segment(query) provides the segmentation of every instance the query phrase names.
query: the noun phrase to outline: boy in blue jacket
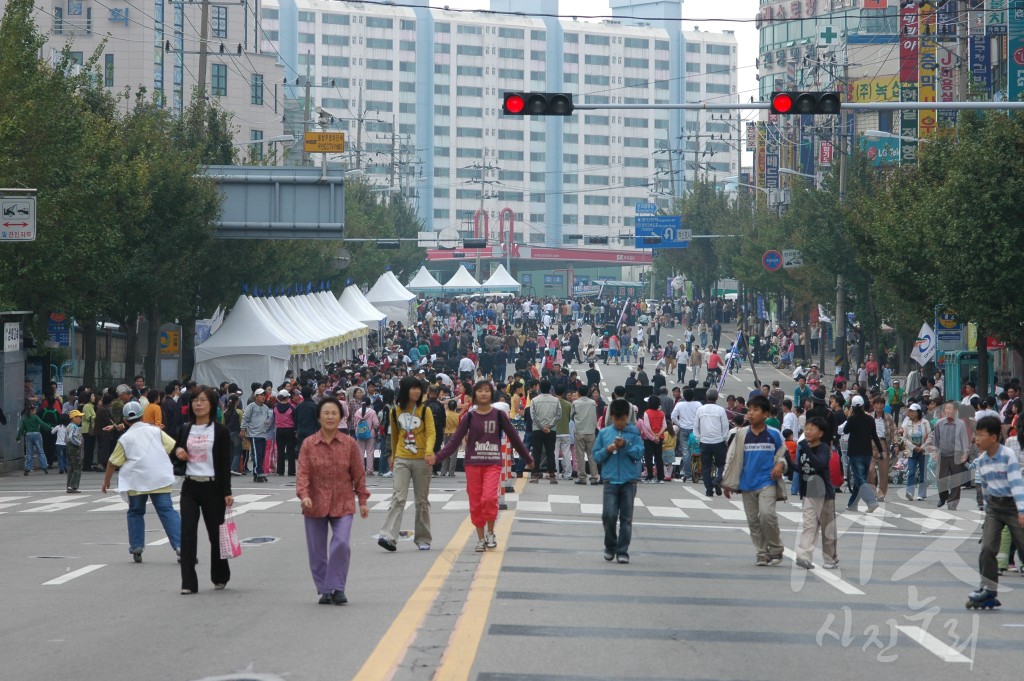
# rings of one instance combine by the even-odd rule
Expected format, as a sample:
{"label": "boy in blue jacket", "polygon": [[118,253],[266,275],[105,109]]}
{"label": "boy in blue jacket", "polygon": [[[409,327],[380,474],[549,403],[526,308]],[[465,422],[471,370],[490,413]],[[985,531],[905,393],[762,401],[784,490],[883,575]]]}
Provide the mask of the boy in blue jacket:
{"label": "boy in blue jacket", "polygon": [[629,564],[628,550],[631,539],[633,508],[640,465],[644,452],[642,440],[636,426],[628,423],[632,408],[626,400],[618,399],[612,401],[608,411],[612,423],[599,431],[594,447],[594,458],[601,467],[601,478],[604,484],[602,519],[605,532],[605,543],[604,560],[609,561],[616,559],[619,564]]}

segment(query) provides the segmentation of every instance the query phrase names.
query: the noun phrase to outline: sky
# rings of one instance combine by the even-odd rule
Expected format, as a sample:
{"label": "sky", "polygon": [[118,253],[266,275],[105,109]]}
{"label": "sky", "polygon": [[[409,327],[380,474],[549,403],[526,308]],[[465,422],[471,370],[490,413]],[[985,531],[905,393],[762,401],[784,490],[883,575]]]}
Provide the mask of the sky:
{"label": "sky", "polygon": [[[757,93],[755,60],[759,46],[759,36],[753,20],[759,5],[758,0],[684,0],[682,11],[683,20],[680,24],[684,30],[693,30],[694,26],[699,26],[701,30],[718,31],[735,30],[738,46],[738,90],[741,101],[749,101],[749,97]],[[568,18],[574,16],[580,17],[611,14],[607,0],[560,0],[560,13]],[[430,2],[431,6],[447,6],[452,9],[487,9],[490,5],[489,0],[437,0]],[[739,19],[744,21],[713,21],[709,19]]]}

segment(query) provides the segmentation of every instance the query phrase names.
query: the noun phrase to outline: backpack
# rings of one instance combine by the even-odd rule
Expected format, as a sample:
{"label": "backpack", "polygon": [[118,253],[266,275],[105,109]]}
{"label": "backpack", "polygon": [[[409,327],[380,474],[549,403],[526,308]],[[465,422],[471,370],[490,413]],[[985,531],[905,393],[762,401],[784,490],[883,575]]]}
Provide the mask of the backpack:
{"label": "backpack", "polygon": [[832,454],[829,461],[829,465],[830,479],[833,486],[836,490],[840,489],[844,483],[844,477],[841,457],[835,449],[832,449]]}
{"label": "backpack", "polygon": [[48,403],[50,406],[45,406],[40,415],[41,420],[49,426],[54,427],[58,425],[59,421],[59,414],[52,403]]}
{"label": "backpack", "polygon": [[372,436],[372,431],[368,421],[368,412],[364,411],[357,422],[355,430],[355,438],[358,440],[369,440]]}

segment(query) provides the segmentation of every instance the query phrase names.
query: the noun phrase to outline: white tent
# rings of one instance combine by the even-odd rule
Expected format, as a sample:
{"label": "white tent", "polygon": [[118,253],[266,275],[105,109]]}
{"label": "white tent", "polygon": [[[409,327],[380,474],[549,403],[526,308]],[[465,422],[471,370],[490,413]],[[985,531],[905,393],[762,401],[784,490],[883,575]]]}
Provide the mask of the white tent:
{"label": "white tent", "polygon": [[498,268],[494,271],[487,281],[482,284],[482,289],[487,292],[519,292],[521,289],[521,284],[510,275],[503,265],[499,264]]}
{"label": "white tent", "polygon": [[[361,339],[367,335],[371,330],[368,325],[350,315],[331,294],[325,291],[310,293],[306,297],[310,305],[318,308],[324,316],[337,322],[342,330],[342,343],[337,354],[337,359],[345,359],[351,356],[353,351],[363,343]],[[372,328],[377,328],[376,322]]]}
{"label": "white tent", "polygon": [[289,361],[294,353],[292,345],[276,324],[266,316],[258,305],[245,296],[240,296],[220,328],[204,342],[195,348],[196,366],[192,377],[200,384],[215,386],[224,381],[235,382],[245,391],[252,382],[262,382],[268,379],[276,382],[282,380],[289,367]]}
{"label": "white tent", "polygon": [[410,323],[412,319],[413,302],[416,296],[405,288],[391,271],[385,271],[366,295],[366,299],[382,312],[386,314],[389,319],[406,323]]}
{"label": "white tent", "polygon": [[345,288],[337,301],[340,307],[353,318],[375,329],[387,319],[387,315],[379,310],[370,303],[360,289],[353,284]]}
{"label": "white tent", "polygon": [[460,265],[459,269],[456,272],[444,285],[444,290],[446,294],[469,293],[473,293],[481,291],[481,286],[466,269],[464,265]]}
{"label": "white tent", "polygon": [[411,291],[418,293],[441,293],[442,289],[442,284],[435,279],[428,271],[424,265],[420,269],[407,287]]}

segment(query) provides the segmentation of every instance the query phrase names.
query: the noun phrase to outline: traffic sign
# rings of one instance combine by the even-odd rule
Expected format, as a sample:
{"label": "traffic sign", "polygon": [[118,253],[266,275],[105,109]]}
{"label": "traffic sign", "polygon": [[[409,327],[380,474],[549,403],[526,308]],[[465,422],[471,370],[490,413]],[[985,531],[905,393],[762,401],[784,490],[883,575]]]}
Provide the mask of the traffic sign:
{"label": "traffic sign", "polygon": [[799,250],[788,250],[782,250],[783,268],[787,269],[801,267],[803,266],[802,255]]}
{"label": "traffic sign", "polygon": [[309,153],[343,153],[345,150],[345,133],[333,132],[306,132],[304,135],[304,152]]}
{"label": "traffic sign", "polygon": [[[637,216],[634,222],[636,241],[634,245],[638,248],[687,248],[689,241],[692,237],[692,230],[681,229],[681,216],[656,215],[658,216]],[[656,238],[660,240],[656,243],[645,243],[647,238]]]}
{"label": "traffic sign", "polygon": [[656,215],[658,208],[656,204],[647,202],[649,203],[635,203],[634,211],[636,215]]}
{"label": "traffic sign", "polygon": [[783,256],[778,250],[769,250],[763,254],[762,263],[766,270],[771,271],[777,271],[783,267]]}
{"label": "traffic sign", "polygon": [[36,197],[32,196],[14,197],[0,199],[0,241],[34,241],[36,237]]}

